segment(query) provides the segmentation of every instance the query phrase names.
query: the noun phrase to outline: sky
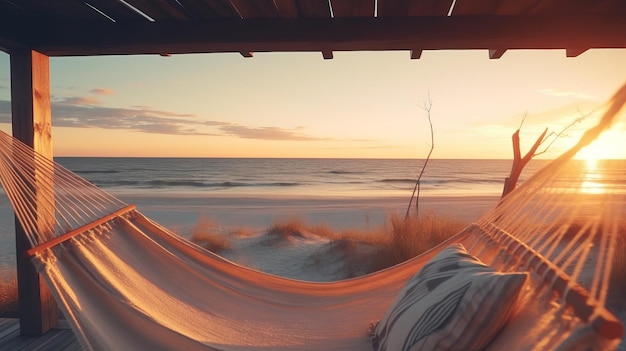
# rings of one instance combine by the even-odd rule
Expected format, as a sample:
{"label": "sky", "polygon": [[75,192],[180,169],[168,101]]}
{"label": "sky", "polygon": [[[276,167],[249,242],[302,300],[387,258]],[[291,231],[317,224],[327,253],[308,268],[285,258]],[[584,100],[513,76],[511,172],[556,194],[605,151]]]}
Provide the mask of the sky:
{"label": "sky", "polygon": [[[146,56],[50,57],[54,156],[221,157],[425,158],[431,146],[429,115],[433,126],[433,158],[512,158],[511,135],[521,124],[522,149],[529,147],[544,128],[557,132],[579,117],[589,115],[583,122],[558,139],[542,157],[551,159],[576,140],[576,136],[598,116],[603,104],[626,80],[626,50],[594,49],[574,58],[566,58],[564,50],[509,50],[498,60],[489,60],[487,51],[424,51],[420,59],[410,60],[410,52],[335,52],[332,60],[323,60],[321,53],[257,53],[250,59],[237,54],[194,54],[163,57],[156,55]],[[608,134],[600,144],[587,152],[587,157],[626,158],[626,138],[620,137],[626,129],[623,117],[612,134]],[[0,52],[0,130],[10,131],[10,74],[8,53]]]}

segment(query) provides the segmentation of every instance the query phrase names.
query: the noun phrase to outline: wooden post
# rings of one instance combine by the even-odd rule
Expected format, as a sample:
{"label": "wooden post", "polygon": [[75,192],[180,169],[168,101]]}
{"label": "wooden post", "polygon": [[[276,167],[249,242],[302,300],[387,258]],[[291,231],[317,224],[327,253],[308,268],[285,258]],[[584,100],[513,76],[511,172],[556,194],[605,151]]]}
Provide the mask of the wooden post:
{"label": "wooden post", "polygon": [[[40,153],[52,159],[51,128],[50,86],[49,71],[49,57],[33,50],[23,49],[10,51],[11,87],[12,131],[14,136]],[[58,308],[49,290],[26,254],[26,250],[30,248],[29,242],[20,223],[16,220],[16,250],[20,325],[21,335],[40,335],[57,326],[58,318]],[[40,224],[51,218],[44,218],[50,215],[49,210],[42,209],[39,214],[42,218],[37,219]]]}

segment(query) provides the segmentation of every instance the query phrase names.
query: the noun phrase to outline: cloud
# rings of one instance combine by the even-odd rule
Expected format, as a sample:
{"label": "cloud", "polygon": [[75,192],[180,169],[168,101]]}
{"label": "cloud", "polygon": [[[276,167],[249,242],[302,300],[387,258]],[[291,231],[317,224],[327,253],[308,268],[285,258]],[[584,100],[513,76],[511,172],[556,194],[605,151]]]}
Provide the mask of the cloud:
{"label": "cloud", "polygon": [[575,98],[588,100],[592,99],[596,99],[598,97],[596,97],[586,94],[574,91],[565,91],[553,89],[542,89],[538,91],[538,92],[546,95],[558,97],[573,97]]}
{"label": "cloud", "polygon": [[57,104],[66,105],[89,106],[100,105],[103,103],[100,99],[88,97],[68,97],[56,102]]}
{"label": "cloud", "polygon": [[[97,128],[119,130],[126,130],[138,132],[175,135],[230,136],[245,139],[299,141],[310,141],[333,140],[333,139],[317,137],[303,133],[303,127],[292,128],[266,127],[254,127],[219,121],[205,119],[197,115],[152,109],[145,106],[130,108],[101,107],[97,99],[77,97],[71,97],[58,101],[53,101],[51,105],[54,127]],[[10,101],[0,99],[0,123],[11,123],[11,106]]]}
{"label": "cloud", "polygon": [[497,126],[509,129],[512,132],[518,129],[524,118],[523,128],[543,128],[548,127],[552,129],[559,129],[577,119],[583,116],[594,113],[598,110],[599,106],[598,102],[586,100],[587,101],[578,101],[570,103],[538,112],[534,111],[527,111],[525,120],[524,113],[517,114],[498,120],[492,120],[476,121],[471,124],[471,129],[478,129],[493,126]]}
{"label": "cloud", "polygon": [[406,146],[398,145],[371,145],[369,146],[336,146],[326,147],[323,149],[336,150],[370,150],[389,149],[393,149],[406,148]]}
{"label": "cloud", "polygon": [[121,129],[149,133],[180,135],[217,135],[221,133],[207,130],[207,127],[220,127],[228,124],[216,121],[207,121],[190,114],[181,114],[151,109],[116,108],[96,106],[80,106],[68,104],[52,103],[53,126],[85,128]]}
{"label": "cloud", "polygon": [[115,91],[111,89],[105,88],[95,88],[89,91],[91,92],[91,93],[99,95],[114,95],[115,93]]}
{"label": "cloud", "polygon": [[222,131],[230,135],[236,136],[240,138],[250,139],[271,140],[309,141],[331,140],[332,139],[315,137],[295,131],[302,128],[290,129],[284,129],[276,127],[250,127],[239,125],[225,125],[220,127]]}

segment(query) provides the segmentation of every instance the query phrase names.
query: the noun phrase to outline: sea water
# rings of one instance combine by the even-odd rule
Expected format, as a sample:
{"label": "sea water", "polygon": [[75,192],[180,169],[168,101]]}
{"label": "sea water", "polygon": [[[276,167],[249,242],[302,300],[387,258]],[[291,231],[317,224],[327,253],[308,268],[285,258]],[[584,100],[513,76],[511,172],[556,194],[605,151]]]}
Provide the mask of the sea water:
{"label": "sea water", "polygon": [[[283,159],[251,158],[55,158],[56,161],[102,188],[119,193],[130,192],[173,193],[199,193],[227,195],[306,195],[315,194],[321,196],[409,196],[424,165],[425,160],[391,159]],[[511,160],[441,160],[437,159],[428,161],[420,182],[421,191],[426,195],[496,195],[501,192],[503,181],[511,168]],[[532,172],[543,163],[539,161],[530,164],[527,171]]]}

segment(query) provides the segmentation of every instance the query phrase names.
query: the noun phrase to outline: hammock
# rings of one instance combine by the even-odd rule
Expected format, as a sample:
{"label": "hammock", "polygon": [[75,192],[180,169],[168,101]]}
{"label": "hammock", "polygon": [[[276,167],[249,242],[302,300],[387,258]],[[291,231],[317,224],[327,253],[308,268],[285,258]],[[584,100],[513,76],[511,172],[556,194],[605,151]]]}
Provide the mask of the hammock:
{"label": "hammock", "polygon": [[370,350],[369,326],[384,317],[408,281],[435,257],[453,244],[462,244],[472,255],[500,272],[528,272],[528,278],[505,326],[489,344],[487,350],[531,350],[614,349],[622,338],[623,326],[608,310],[612,270],[620,256],[615,254],[615,248],[623,244],[624,226],[619,216],[624,212],[626,188],[616,177],[596,180],[602,191],[588,191],[589,173],[572,157],[610,125],[626,99],[626,85],[611,100],[601,121],[586,133],[578,144],[526,181],[482,218],[455,236],[422,255],[386,270],[353,279],[326,283],[315,283],[282,278],[243,267],[196,246],[145,217],[139,211],[42,156],[20,142],[3,133],[0,137],[0,180],[32,247],[28,252],[40,273],[45,279],[76,335],[85,349],[110,350]]}

